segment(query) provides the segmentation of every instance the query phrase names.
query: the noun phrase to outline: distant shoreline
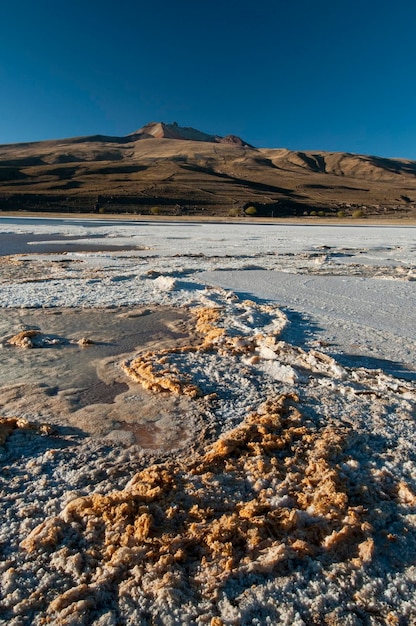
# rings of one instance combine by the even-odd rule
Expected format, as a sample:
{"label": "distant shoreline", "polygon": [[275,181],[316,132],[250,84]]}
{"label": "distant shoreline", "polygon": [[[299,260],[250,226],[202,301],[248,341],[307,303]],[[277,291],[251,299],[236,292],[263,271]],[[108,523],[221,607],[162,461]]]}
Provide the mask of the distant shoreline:
{"label": "distant shoreline", "polygon": [[303,216],[295,217],[281,217],[271,218],[253,217],[189,216],[160,216],[129,214],[111,214],[81,213],[65,212],[61,213],[42,211],[22,211],[0,211],[0,218],[5,217],[51,219],[71,219],[104,221],[149,222],[204,223],[255,224],[271,225],[288,224],[332,226],[416,226],[416,218],[412,217],[391,218],[387,217],[347,218],[307,217]]}

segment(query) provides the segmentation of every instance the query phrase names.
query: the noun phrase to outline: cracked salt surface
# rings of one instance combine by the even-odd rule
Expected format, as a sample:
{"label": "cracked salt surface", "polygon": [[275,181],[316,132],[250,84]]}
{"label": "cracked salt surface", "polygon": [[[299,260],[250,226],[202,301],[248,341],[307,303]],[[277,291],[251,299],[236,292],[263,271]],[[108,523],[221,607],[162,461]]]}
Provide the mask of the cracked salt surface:
{"label": "cracked salt surface", "polygon": [[[62,254],[43,254],[40,242],[32,246],[39,253],[0,257],[3,358],[2,416],[27,418],[33,425],[10,423],[2,446],[0,548],[1,601],[0,624],[152,624],[416,624],[415,582],[416,462],[414,448],[416,383],[415,286],[416,228],[287,226],[96,222],[81,220],[0,220],[0,243],[13,233],[50,239],[89,237],[97,246],[96,252],[74,252],[71,243]],[[15,353],[6,341],[22,324],[30,325],[30,307],[43,333],[58,332],[48,320],[64,319],[58,336],[74,337],[74,320],[90,312],[115,335],[118,322],[121,343],[126,332],[119,308],[160,311],[161,330],[145,344],[127,345],[90,361],[85,347],[81,376],[110,385],[113,381],[130,386],[107,403],[97,403],[98,393],[78,411],[68,376],[79,377],[66,346],[51,348],[50,365],[42,349]],[[297,408],[292,418],[270,408],[281,393]],[[124,246],[141,246],[141,250],[99,251],[105,240]],[[41,376],[67,369],[65,385]],[[194,398],[167,391],[199,387],[200,395]],[[214,462],[216,452],[203,453],[210,444],[230,450]],[[186,340],[196,314],[201,327]],[[251,411],[261,431],[245,425]],[[59,307],[73,307],[74,315],[59,316]],[[242,490],[240,470],[253,481]],[[42,384],[57,387],[57,394],[43,392]],[[55,433],[40,428],[44,421],[56,427]],[[136,364],[134,381],[125,371]],[[164,306],[178,313],[167,319]],[[216,442],[222,432],[231,443]]]}

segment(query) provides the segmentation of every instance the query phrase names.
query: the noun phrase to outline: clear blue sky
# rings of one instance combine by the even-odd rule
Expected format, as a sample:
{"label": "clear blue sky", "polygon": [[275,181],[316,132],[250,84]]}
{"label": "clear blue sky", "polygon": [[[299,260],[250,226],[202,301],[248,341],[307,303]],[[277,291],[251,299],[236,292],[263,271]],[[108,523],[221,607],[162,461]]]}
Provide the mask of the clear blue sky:
{"label": "clear blue sky", "polygon": [[93,134],[126,135],[150,121],[174,122],[215,134],[237,134],[258,147],[286,147],[291,149],[344,151],[416,159],[416,0],[251,0],[214,0],[204,3],[193,0],[16,0],[2,3],[0,23],[0,143],[27,141]]}

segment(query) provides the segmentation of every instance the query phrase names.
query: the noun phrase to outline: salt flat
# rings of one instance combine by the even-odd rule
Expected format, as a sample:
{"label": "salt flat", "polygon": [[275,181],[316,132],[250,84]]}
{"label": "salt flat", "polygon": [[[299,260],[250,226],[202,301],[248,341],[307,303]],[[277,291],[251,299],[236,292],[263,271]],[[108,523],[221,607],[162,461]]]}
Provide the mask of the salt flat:
{"label": "salt flat", "polygon": [[[295,274],[269,270],[233,270],[220,272],[205,272],[202,279],[240,293],[250,293],[260,298],[275,302],[295,318],[301,313],[304,327],[310,325],[309,342],[318,339],[331,347],[332,351],[342,352],[342,360],[351,364],[360,356],[362,365],[374,359],[384,359],[386,363],[378,365],[389,371],[391,367],[400,362],[411,371],[416,361],[416,329],[415,322],[416,282],[379,280],[360,276],[339,276]],[[301,322],[298,318],[298,324],[294,323],[290,331],[292,340],[296,340]]]}
{"label": "salt flat", "polygon": [[[415,463],[416,337],[415,325],[416,229],[411,227],[327,226],[138,222],[0,218],[0,242],[2,377],[0,412],[3,417],[0,532],[3,624],[73,623],[248,624],[416,624],[415,581],[416,467]],[[104,396],[84,393],[88,384],[80,373],[68,384],[77,348],[71,343],[87,332],[98,345],[121,342],[109,355],[96,351],[87,365]],[[116,339],[116,325],[125,330],[159,311],[159,319],[145,341]],[[44,347],[20,352],[8,342],[14,334],[36,326]],[[90,311],[109,323],[75,322],[64,310]],[[66,368],[65,383],[59,383],[59,368]],[[51,378],[43,351],[49,350]],[[58,335],[68,341],[50,345]],[[16,416],[31,424],[12,422]]]}

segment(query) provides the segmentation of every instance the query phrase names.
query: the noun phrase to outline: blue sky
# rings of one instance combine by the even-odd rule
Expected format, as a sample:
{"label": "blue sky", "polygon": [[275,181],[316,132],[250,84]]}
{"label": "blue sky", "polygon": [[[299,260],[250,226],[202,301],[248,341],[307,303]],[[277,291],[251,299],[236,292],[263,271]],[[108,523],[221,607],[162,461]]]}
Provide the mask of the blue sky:
{"label": "blue sky", "polygon": [[211,0],[208,4],[189,0],[65,0],[14,0],[3,5],[0,23],[0,143],[27,141],[93,134],[126,135],[150,121],[175,122],[211,133],[239,135],[257,147],[284,147],[292,149],[344,151],[416,159],[416,90],[415,45],[416,4],[413,0],[378,1],[334,0],[283,0]]}

